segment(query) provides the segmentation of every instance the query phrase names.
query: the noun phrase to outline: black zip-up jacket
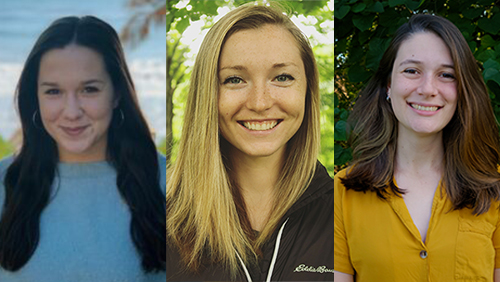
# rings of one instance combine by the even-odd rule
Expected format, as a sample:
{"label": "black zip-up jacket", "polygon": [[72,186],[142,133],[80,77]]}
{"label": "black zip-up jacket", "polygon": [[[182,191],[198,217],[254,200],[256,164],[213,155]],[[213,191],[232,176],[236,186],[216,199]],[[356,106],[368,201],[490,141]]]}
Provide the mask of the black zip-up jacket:
{"label": "black zip-up jacket", "polygon": [[[316,173],[311,183],[303,195],[291,208],[281,220],[277,228],[263,249],[263,257],[259,260],[258,265],[244,267],[240,260],[241,272],[233,281],[333,281],[334,240],[333,199],[334,182],[322,165],[318,162]],[[175,248],[167,244],[167,281],[231,281],[229,274],[221,265],[213,264],[204,265],[197,273],[186,272],[180,264],[181,259]]]}

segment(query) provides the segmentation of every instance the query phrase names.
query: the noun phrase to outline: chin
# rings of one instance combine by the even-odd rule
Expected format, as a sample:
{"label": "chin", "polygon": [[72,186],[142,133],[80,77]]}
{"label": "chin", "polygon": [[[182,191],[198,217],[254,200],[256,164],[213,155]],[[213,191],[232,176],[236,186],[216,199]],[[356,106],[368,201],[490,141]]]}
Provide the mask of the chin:
{"label": "chin", "polygon": [[269,149],[267,148],[263,150],[262,149],[260,150],[246,151],[246,152],[244,151],[245,154],[252,157],[267,157],[271,156],[275,154],[280,150],[278,149]]}
{"label": "chin", "polygon": [[441,132],[441,130],[418,130],[414,131],[417,132],[419,134],[426,135],[430,135],[437,134]]}
{"label": "chin", "polygon": [[64,150],[68,153],[75,154],[84,154],[88,151],[89,147],[86,145],[78,145],[74,144],[76,145],[70,145],[62,146]]}

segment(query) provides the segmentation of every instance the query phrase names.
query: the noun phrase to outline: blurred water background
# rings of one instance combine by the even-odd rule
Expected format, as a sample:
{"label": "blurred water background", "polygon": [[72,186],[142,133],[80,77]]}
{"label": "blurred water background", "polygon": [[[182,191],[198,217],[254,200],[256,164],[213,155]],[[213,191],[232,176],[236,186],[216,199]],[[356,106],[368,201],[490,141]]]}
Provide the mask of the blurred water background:
{"label": "blurred water background", "polygon": [[[14,101],[14,95],[17,81],[26,58],[37,38],[41,33],[51,22],[60,17],[74,15],[80,16],[87,15],[94,15],[111,24],[119,34],[129,18],[133,15],[134,11],[127,7],[127,0],[85,1],[50,0],[17,0],[15,1],[2,1],[0,8],[0,135],[5,139],[10,139],[16,130],[20,127]],[[155,131],[157,142],[166,136],[166,68],[165,25],[152,27],[150,34],[146,40],[139,43],[134,49],[130,45],[124,44],[127,61],[133,77],[139,97],[141,107],[146,117]]]}

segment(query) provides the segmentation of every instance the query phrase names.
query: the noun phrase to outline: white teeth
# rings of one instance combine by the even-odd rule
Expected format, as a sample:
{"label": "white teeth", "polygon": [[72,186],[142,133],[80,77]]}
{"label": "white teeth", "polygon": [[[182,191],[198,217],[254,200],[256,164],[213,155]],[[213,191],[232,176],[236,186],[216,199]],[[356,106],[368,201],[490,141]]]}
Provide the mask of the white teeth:
{"label": "white teeth", "polygon": [[429,107],[427,107],[415,104],[409,104],[415,109],[425,111],[437,111],[438,109],[439,108],[435,106]]}
{"label": "white teeth", "polygon": [[246,122],[246,121],[242,123],[246,128],[255,131],[262,131],[269,130],[275,127],[278,123],[277,121],[273,121],[257,122]]}

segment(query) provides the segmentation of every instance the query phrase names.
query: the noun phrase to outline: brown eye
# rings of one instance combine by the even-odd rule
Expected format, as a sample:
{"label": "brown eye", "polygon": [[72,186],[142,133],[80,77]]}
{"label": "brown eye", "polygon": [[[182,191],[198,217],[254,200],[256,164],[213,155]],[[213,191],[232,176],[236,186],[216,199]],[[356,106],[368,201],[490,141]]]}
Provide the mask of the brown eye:
{"label": "brown eye", "polygon": [[413,69],[408,69],[404,70],[405,73],[414,74],[418,73],[417,72],[417,70]]}
{"label": "brown eye", "polygon": [[443,73],[441,76],[448,79],[454,79],[452,80],[456,79],[454,75],[450,73]]}
{"label": "brown eye", "polygon": [[88,86],[84,88],[83,91],[85,93],[94,93],[99,91],[100,90],[96,87],[92,86]]}

